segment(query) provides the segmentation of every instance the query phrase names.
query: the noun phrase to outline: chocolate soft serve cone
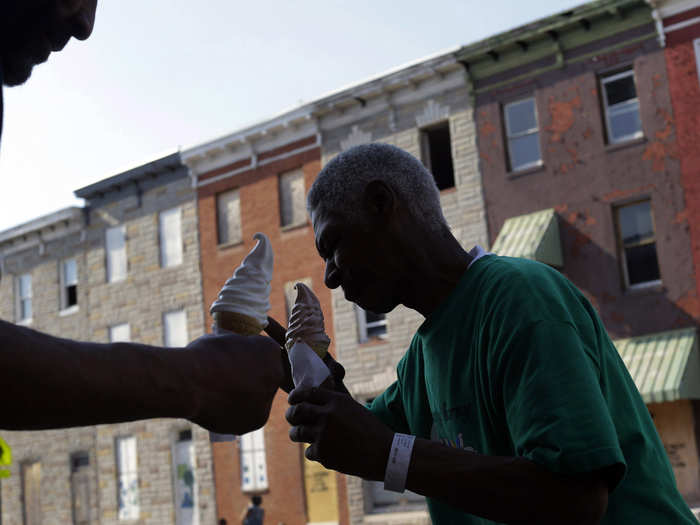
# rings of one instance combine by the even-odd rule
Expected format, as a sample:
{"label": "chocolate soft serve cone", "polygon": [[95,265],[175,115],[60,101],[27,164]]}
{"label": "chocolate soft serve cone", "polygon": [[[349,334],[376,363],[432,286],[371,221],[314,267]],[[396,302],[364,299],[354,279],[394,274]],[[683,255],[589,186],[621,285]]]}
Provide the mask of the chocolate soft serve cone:
{"label": "chocolate soft serve cone", "polygon": [[210,309],[214,322],[215,331],[224,329],[241,335],[257,335],[268,325],[267,314],[270,308],[270,295],[274,258],[269,239],[262,233],[256,233],[253,238],[259,241],[234,272],[232,277],[227,280]]}
{"label": "chocolate soft serve cone", "polygon": [[317,353],[321,358],[325,357],[330,343],[330,339],[325,332],[324,319],[319,300],[305,284],[300,282],[295,285],[297,297],[290,317],[285,346],[289,352],[296,342],[303,341]]}

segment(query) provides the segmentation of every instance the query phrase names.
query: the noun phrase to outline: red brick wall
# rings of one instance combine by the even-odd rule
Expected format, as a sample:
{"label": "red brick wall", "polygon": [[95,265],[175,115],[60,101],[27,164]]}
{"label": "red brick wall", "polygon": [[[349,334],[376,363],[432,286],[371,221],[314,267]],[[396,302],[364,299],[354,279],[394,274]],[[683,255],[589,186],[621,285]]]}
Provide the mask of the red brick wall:
{"label": "red brick wall", "polygon": [[[667,77],[664,53],[652,40],[644,45],[636,45],[543,75],[535,79],[478,97],[475,112],[480,160],[490,239],[492,244],[507,218],[554,207],[560,215],[560,234],[564,259],[563,271],[589,298],[599,312],[611,336],[615,338],[661,331],[692,324],[698,318],[697,291],[690,245],[689,220],[682,187],[677,136],[687,118],[672,109],[669,88],[674,79]],[[642,290],[625,290],[620,265],[612,206],[637,198],[650,198],[656,227],[657,250],[662,280],[661,287]],[[607,145],[597,77],[602,71],[627,65],[634,68],[644,135],[643,139],[619,145]],[[543,166],[523,174],[508,174],[503,125],[502,104],[534,95],[537,105]],[[687,187],[697,182],[697,154],[695,150],[694,171],[689,167],[682,177]],[[698,105],[687,113],[698,114]],[[698,84],[695,72],[690,80]]]}
{"label": "red brick wall", "polygon": [[689,305],[692,309],[696,319],[700,319],[700,244],[700,86],[695,53],[693,47],[693,39],[700,38],[700,24],[696,24],[668,34],[665,52],[666,63],[678,144],[678,153],[681,169],[681,181],[685,196],[685,207],[679,212],[678,220],[689,230],[697,288],[694,295],[689,300]]}
{"label": "red brick wall", "polygon": [[[301,167],[304,174],[307,192],[321,168],[320,149],[316,148],[216,182],[198,189],[198,205],[205,315],[209,327],[212,321],[208,310],[224,282],[254,245],[253,234],[259,231],[269,236],[275,255],[275,265],[272,285],[270,315],[284,324],[286,317],[284,283],[311,276],[314,291],[320,300],[326,319],[326,329],[329,336],[334,339],[330,290],[323,284],[324,264],[315,249],[313,231],[309,223],[285,232],[281,230],[278,189],[278,174]],[[306,517],[301,446],[289,440],[287,423],[283,416],[287,407],[286,394],[280,391],[274,401],[271,414],[265,429],[269,489],[262,494],[266,524],[306,525]],[[248,505],[249,495],[242,493],[240,487],[240,464],[237,444],[224,443],[213,445],[218,517],[227,519],[229,523],[239,523],[240,512]],[[216,193],[239,187],[241,208],[242,244],[221,249],[217,245]],[[348,524],[347,498],[343,476],[339,476],[338,484],[341,524]],[[308,144],[301,140],[298,147]]]}

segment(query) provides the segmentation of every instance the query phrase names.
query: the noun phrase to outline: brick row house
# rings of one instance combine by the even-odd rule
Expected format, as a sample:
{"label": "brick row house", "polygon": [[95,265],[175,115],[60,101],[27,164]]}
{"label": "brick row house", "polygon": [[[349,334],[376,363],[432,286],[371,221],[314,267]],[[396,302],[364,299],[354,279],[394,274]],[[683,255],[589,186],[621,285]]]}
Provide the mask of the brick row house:
{"label": "brick row house", "polygon": [[[134,168],[76,191],[77,196],[86,200],[86,206],[67,208],[0,233],[0,317],[60,337],[101,342],[129,340],[152,345],[180,347],[204,332],[195,195],[177,152]],[[14,454],[9,478],[0,480],[2,525],[129,523],[194,525],[215,522],[215,500],[208,432],[184,420],[160,419],[129,423],[33,432],[1,432]]]}
{"label": "brick row house", "polygon": [[[321,167],[320,136],[317,125],[307,108],[303,107],[278,117],[183,151],[183,159],[189,168],[197,194],[204,304],[208,328],[212,323],[208,310],[224,283],[255,244],[253,234],[263,232],[269,237],[275,256],[275,262],[270,301],[270,315],[286,326],[289,312],[296,296],[293,285],[300,280],[310,286],[317,295],[325,312],[331,313],[331,293],[323,284],[324,262],[316,255],[313,232],[304,207],[306,193]],[[307,523],[348,523],[345,508],[345,486],[343,477],[305,459],[300,445],[290,441],[284,413],[287,407],[287,395],[280,391],[274,401],[269,420],[263,428],[232,441],[212,443],[217,494],[218,516],[236,524],[253,495],[261,495],[266,522],[299,525]],[[329,315],[326,324],[328,335],[334,340],[332,322]]]}

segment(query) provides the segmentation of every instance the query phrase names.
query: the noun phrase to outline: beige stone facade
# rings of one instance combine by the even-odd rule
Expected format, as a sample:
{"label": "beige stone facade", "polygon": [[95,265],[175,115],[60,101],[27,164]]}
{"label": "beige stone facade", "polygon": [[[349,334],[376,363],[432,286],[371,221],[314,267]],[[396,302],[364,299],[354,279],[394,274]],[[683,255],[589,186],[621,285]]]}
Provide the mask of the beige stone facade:
{"label": "beige stone facade", "polygon": [[[445,55],[356,87],[335,96],[334,102],[341,106],[357,92],[370,91],[375,93],[390,90],[342,112],[329,112],[318,119],[323,134],[322,157],[324,165],[336,154],[354,145],[371,142],[389,143],[401,148],[420,159],[424,156],[422,131],[448,122],[455,187],[441,190],[443,212],[455,236],[467,250],[478,244],[487,248],[488,240],[476,145],[476,132],[462,68]],[[396,366],[424,317],[401,305],[386,316],[386,333],[380,338],[360,338],[356,306],[344,299],[342,290],[336,288],[333,292],[333,320],[338,358],[346,370],[345,382],[357,400],[365,401],[378,395],[396,379]],[[426,507],[419,499],[400,498],[394,504],[382,505],[375,504],[376,485],[348,476],[348,501],[351,524],[420,524],[431,523]]]}
{"label": "beige stone facade", "polygon": [[[165,345],[164,316],[169,312],[184,312],[188,341],[204,333],[195,194],[177,153],[76,191],[87,201],[85,208],[70,208],[0,233],[1,278],[0,283],[0,317],[41,331],[68,338],[108,343],[111,326],[128,323],[131,341],[155,345]],[[129,423],[36,432],[0,432],[14,452],[10,478],[0,480],[0,512],[2,525],[81,523],[86,524],[139,523],[148,525],[216,523],[215,497],[210,446],[208,432],[185,420],[161,419]],[[135,437],[135,474],[138,497],[138,512],[128,517],[118,509],[119,460],[116,448],[119,438]],[[126,274],[123,280],[107,283],[106,228],[125,225]],[[191,452],[194,481],[193,507],[177,511],[178,466],[174,465],[175,449],[184,441]],[[164,268],[161,213],[175,209],[171,215],[179,218],[180,258],[175,251],[175,264]],[[77,261],[77,305],[66,306],[66,277],[62,273],[65,260]],[[32,320],[22,320],[18,277],[31,274]],[[28,465],[39,464],[29,477]],[[180,326],[179,338],[185,333]]]}

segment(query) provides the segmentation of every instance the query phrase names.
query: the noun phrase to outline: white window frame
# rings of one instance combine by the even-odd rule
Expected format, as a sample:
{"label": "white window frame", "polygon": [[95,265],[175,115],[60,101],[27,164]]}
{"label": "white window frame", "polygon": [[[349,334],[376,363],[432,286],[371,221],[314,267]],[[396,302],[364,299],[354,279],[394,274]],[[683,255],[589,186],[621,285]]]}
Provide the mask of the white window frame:
{"label": "white window frame", "polygon": [[160,257],[161,267],[164,268],[174,267],[182,264],[183,259],[182,220],[182,210],[180,206],[159,212],[159,227]]}
{"label": "white window frame", "polygon": [[[215,198],[217,229],[217,244],[220,246],[226,246],[238,244],[242,242],[242,224],[241,203],[240,188],[235,188],[218,193]],[[231,195],[235,195],[238,201],[238,226],[237,230],[238,237],[232,239],[230,228],[230,221],[228,221],[228,208],[226,213],[223,214],[222,201]],[[222,239],[222,233],[225,227],[228,234],[228,239]]]}
{"label": "white window frame", "polygon": [[388,324],[386,316],[381,320],[369,323],[367,321],[367,313],[363,308],[356,304],[355,303],[355,308],[358,330],[358,343],[365,343],[369,341],[368,330],[378,326],[385,326],[385,332],[375,337],[381,339],[388,339]]}
{"label": "white window frame", "polygon": [[[126,236],[126,229],[125,224],[105,229],[105,244],[106,272],[107,282],[110,283],[120,282],[126,279],[128,272],[127,241]],[[122,243],[122,249],[117,249],[110,246],[110,239],[115,239],[120,238]]]}
{"label": "white window frame", "polygon": [[[634,69],[631,68],[615,74],[600,77],[600,82],[602,94],[602,99],[604,107],[605,120],[608,142],[611,144],[619,144],[640,138],[644,136],[643,128],[641,125],[641,111],[638,91],[636,87],[636,79],[634,73]],[[617,138],[613,138],[610,120],[611,113],[626,113],[634,110],[636,110],[639,116],[640,124],[640,130],[632,134],[625,135]],[[635,85],[635,93],[638,95],[633,99],[618,103],[610,106],[607,99],[607,93],[604,85],[626,77],[631,77]]]}
{"label": "white window frame", "polygon": [[[264,427],[240,436],[239,444],[240,454],[241,480],[241,490],[246,493],[256,493],[268,489],[269,485],[269,481],[267,471],[264,432]],[[246,467],[251,468],[250,481],[246,481],[245,471]],[[259,479],[262,473],[263,480]]]}
{"label": "white window frame", "polygon": [[130,327],[129,323],[120,323],[109,327],[109,342],[130,342],[131,340]]}
{"label": "white window frame", "polygon": [[[175,525],[200,525],[199,504],[199,481],[197,475],[197,467],[194,437],[192,429],[182,429],[190,431],[190,439],[181,439],[182,430],[176,433],[172,442],[173,480],[173,489],[175,509]],[[190,488],[184,478],[188,469],[192,473],[192,485]],[[192,506],[186,506],[178,503],[188,498]]]}
{"label": "white window frame", "polygon": [[[636,290],[659,286],[662,282],[661,278],[655,280],[642,282],[643,283],[630,284],[626,258],[625,248],[632,246],[639,246],[653,243],[657,246],[656,230],[654,218],[651,208],[651,201],[648,199],[630,202],[616,206],[614,210],[615,218],[616,235],[621,259],[625,288],[629,290]],[[629,206],[642,203],[643,202],[649,202],[652,225],[654,235],[652,240],[647,239],[642,241],[625,245],[623,239],[619,215],[619,211],[623,208]],[[659,263],[657,249],[657,266]]]}
{"label": "white window frame", "polygon": [[[306,215],[304,202],[306,191],[306,185],[303,170],[302,168],[298,168],[279,174],[279,194],[280,224],[282,228],[290,228],[301,225],[306,223]],[[295,218],[294,215],[295,210],[299,209],[293,198],[293,186],[291,182],[285,186],[285,179],[300,177],[302,188],[300,201],[302,213],[300,217]],[[292,191],[292,195],[289,200],[291,206],[291,210],[285,210],[283,205],[284,201],[282,189],[285,187]],[[289,212],[290,221],[285,223],[285,211]]]}
{"label": "white window frame", "polygon": [[[511,172],[517,172],[534,167],[541,166],[543,163],[541,146],[539,136],[539,123],[536,100],[534,96],[507,103],[503,107],[503,111],[506,130],[506,139],[508,154],[509,167]],[[511,140],[531,135],[537,134],[537,143],[539,158],[537,161],[530,162],[519,166],[514,166],[513,157],[511,146]],[[534,115],[535,126],[526,130],[515,133],[511,133],[511,124],[508,110],[512,107],[532,100]]]}
{"label": "white window frame", "polygon": [[[16,316],[18,324],[32,324],[34,309],[33,300],[33,286],[31,273],[25,273],[16,277]],[[28,301],[31,312],[30,316],[24,316],[25,307],[24,309],[25,301]],[[28,281],[28,292],[24,290],[22,284],[23,280]]]}
{"label": "white window frame", "polygon": [[700,38],[696,38],[698,39],[693,40],[693,45],[696,63],[696,68],[698,76],[698,80],[700,84]]}
{"label": "white window frame", "polygon": [[[138,471],[138,450],[136,436],[120,436],[115,439],[116,476],[117,488],[117,497],[118,521],[128,521],[137,520],[140,515],[139,480]],[[133,493],[128,496],[130,500],[122,508],[120,504],[128,491]]]}
{"label": "white window frame", "polygon": [[[185,308],[166,312],[163,313],[163,341],[165,347],[178,348],[184,347],[189,343],[188,336],[187,316]],[[174,328],[174,332],[168,328],[172,326],[182,328]]]}
{"label": "white window frame", "polygon": [[[59,315],[66,315],[74,313],[79,310],[79,305],[77,293],[79,279],[78,274],[78,266],[76,258],[69,258],[61,261],[59,265],[60,297],[60,310]],[[68,299],[67,286],[76,285],[76,304],[68,306],[67,303]],[[69,282],[66,270],[67,264],[72,262],[75,266],[75,278],[74,282]]]}

